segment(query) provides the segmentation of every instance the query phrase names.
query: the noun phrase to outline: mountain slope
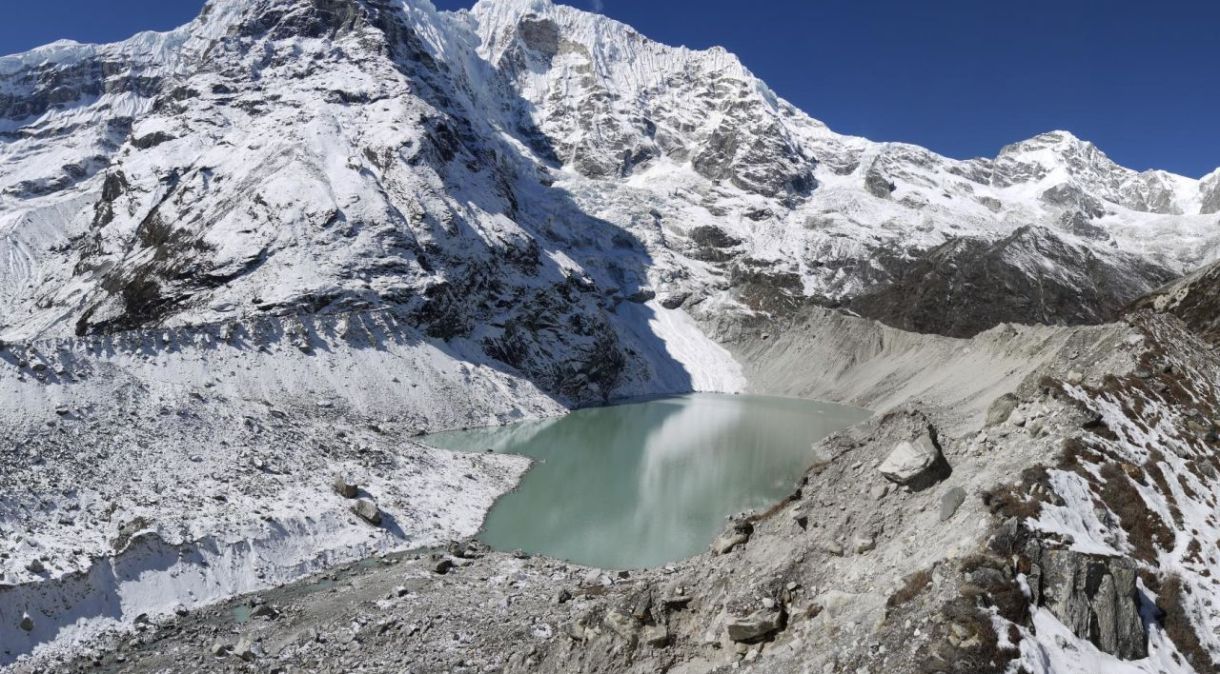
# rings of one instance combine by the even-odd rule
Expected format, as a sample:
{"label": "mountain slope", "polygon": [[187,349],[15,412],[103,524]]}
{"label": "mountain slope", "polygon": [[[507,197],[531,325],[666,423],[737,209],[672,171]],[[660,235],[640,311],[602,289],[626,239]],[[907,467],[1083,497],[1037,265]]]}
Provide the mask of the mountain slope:
{"label": "mountain slope", "polygon": [[[556,142],[574,195],[592,208],[621,213],[619,224],[658,218],[673,250],[696,262],[713,262],[722,279],[761,278],[817,301],[841,304],[900,327],[930,329],[855,300],[862,295],[897,294],[920,313],[943,313],[937,303],[904,286],[933,253],[943,261],[948,250],[992,247],[1024,227],[1043,227],[1075,252],[1065,259],[1040,254],[1004,265],[1008,276],[1041,276],[1042,283],[1067,289],[1063,309],[1038,316],[1004,297],[1001,284],[989,289],[998,299],[985,314],[977,307],[954,307],[970,314],[956,334],[971,334],[1003,320],[1063,322],[1112,318],[1117,307],[1215,254],[1215,220],[1206,215],[1207,184],[1159,171],[1139,173],[1118,166],[1094,146],[1064,132],[1053,132],[1004,148],[995,160],[954,161],[913,146],[877,143],[838,135],[781,100],[723,49],[700,52],[658,46],[622,24],[559,5],[523,0],[478,3],[466,19],[481,35],[480,53],[506,75],[532,104],[532,120]],[[1088,259],[1094,276],[1122,279],[1101,292],[1070,268]],[[709,251],[696,239],[715,226],[730,249]],[[697,296],[709,292],[696,278],[691,291]],[[605,186],[615,176],[631,190]],[[949,261],[965,266],[973,262],[967,257]]]}
{"label": "mountain slope", "polygon": [[[1039,285],[1063,288],[1062,304],[1034,313],[994,285],[996,302],[946,332],[967,335],[1001,321],[1080,322],[1112,318],[1113,309],[1214,256],[1213,180],[1200,182],[1161,172],[1137,173],[1117,166],[1091,145],[1060,131],[1010,146],[995,160],[950,161],[920,148],[841,136],[781,100],[726,51],[666,48],[609,19],[540,0],[489,0],[458,14],[439,14],[425,3],[364,0],[214,0],[193,24],[103,48],[61,43],[0,61],[3,175],[0,179],[0,302],[5,310],[0,333],[9,339],[230,320],[255,313],[335,312],[404,304],[438,337],[469,335],[489,343],[531,341],[538,316],[503,310],[509,304],[554,302],[595,343],[609,344],[615,303],[660,290],[689,306],[755,308],[741,282],[794,300],[842,305],[902,327],[936,331],[937,320],[915,321],[889,311],[889,296],[935,318],[938,300],[910,280],[931,265],[972,264],[970,251],[993,248],[1025,226],[1046,228],[1061,254],[1002,259],[1005,275],[1039,277]],[[940,280],[951,295],[969,288],[950,274]],[[1084,279],[1071,268],[1086,260],[1093,271]],[[509,350],[553,347],[533,342]]]}

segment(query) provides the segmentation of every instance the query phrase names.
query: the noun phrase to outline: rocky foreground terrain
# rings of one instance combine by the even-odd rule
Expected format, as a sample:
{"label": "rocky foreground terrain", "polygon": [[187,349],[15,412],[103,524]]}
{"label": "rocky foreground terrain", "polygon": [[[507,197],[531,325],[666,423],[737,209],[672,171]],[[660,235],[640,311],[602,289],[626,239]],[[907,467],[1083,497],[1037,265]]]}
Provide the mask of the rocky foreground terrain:
{"label": "rocky foreground terrain", "polygon": [[[1216,525],[1216,379],[1220,366],[1213,351],[1174,317],[1141,311],[1116,324],[1091,328],[1002,327],[966,341],[915,335],[815,309],[785,324],[738,325],[726,341],[746,364],[755,390],[781,394],[803,381],[825,396],[874,405],[876,418],[814,446],[810,471],[787,499],[765,512],[743,513],[699,558],[657,569],[617,572],[577,567],[554,560],[490,551],[463,539],[428,550],[383,556],[190,613],[138,621],[135,632],[94,644],[85,655],[53,666],[62,671],[204,671],[697,672],[736,669],[764,672],[1164,672],[1215,671],[1220,617],[1212,601],[1220,546]],[[850,334],[855,363],[831,375],[804,351]],[[782,365],[791,375],[773,386],[758,374]],[[882,337],[868,354],[869,333]]]}
{"label": "rocky foreground terrain", "polygon": [[[0,59],[0,667],[17,671],[711,671],[730,668],[802,672],[1215,672],[1220,658],[1220,615],[1213,599],[1218,557],[1216,296],[1220,172],[1199,179],[1120,167],[1093,145],[1061,130],[1006,146],[993,158],[953,160],[914,146],[842,136],[781,99],[728,52],[662,46],[621,23],[544,0],[483,0],[466,12],[439,13],[425,0],[212,0],[190,25],[105,46],[61,42]],[[470,543],[488,507],[529,467],[522,458],[435,451],[416,442],[421,433],[555,416],[582,405],[687,391],[748,392],[827,399],[874,409],[873,420],[811,448],[811,470],[787,502],[736,518],[706,554],[671,567],[618,573],[481,549]]]}

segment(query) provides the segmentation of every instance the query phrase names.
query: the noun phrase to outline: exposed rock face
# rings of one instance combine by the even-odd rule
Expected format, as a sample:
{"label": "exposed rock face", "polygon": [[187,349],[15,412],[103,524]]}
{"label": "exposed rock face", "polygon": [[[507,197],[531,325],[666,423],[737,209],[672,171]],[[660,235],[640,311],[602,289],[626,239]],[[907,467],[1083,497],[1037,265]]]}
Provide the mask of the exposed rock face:
{"label": "exposed rock face", "polygon": [[1214,263],[1163,287],[1133,303],[1133,308],[1147,308],[1157,311],[1171,314],[1179,318],[1195,332],[1214,344],[1220,344],[1220,263]]}
{"label": "exposed rock face", "polygon": [[[650,285],[755,310],[782,311],[803,300],[844,306],[901,327],[964,336],[1004,321],[1091,322],[1205,257],[1220,242],[1207,215],[1220,205],[1219,183],[1120,168],[1093,146],[1060,131],[1009,146],[994,160],[955,161],[916,147],[838,135],[776,96],[730,53],[668,48],[610,20],[549,2],[485,0],[468,12],[444,15],[421,3],[377,0],[214,0],[196,22],[175,31],[100,47],[61,44],[4,59],[0,67],[0,142],[0,223],[17,234],[0,241],[0,280],[0,333],[108,333],[142,327],[220,322],[256,313],[295,314],[401,307],[435,339],[467,338],[478,325],[490,357],[554,380],[546,388],[567,393],[576,374],[612,387],[628,356],[599,372],[584,355],[616,349],[615,301]],[[680,228],[693,221],[722,231],[721,240],[690,245]],[[755,301],[760,277],[792,296],[779,303]],[[538,339],[541,314],[579,328]],[[1009,254],[1015,232],[1037,225],[1034,241]],[[1184,213],[1171,227],[1148,215]],[[301,260],[326,260],[300,275]],[[975,289],[987,299],[974,304],[963,301]],[[1152,246],[1153,260],[1134,258]]]}
{"label": "exposed rock face", "polygon": [[784,620],[784,611],[778,607],[773,608],[763,608],[746,615],[729,615],[726,621],[726,631],[729,639],[735,642],[750,643],[762,640],[782,628]]}
{"label": "exposed rock face", "polygon": [[1140,596],[1136,585],[1137,570],[1133,559],[1090,555],[1069,550],[1046,548],[1033,540],[1026,551],[1033,563],[1028,578],[1034,604],[1044,606],[1079,637],[1086,638],[1104,652],[1129,660],[1147,657],[1147,637],[1140,615]]}
{"label": "exposed rock face", "polygon": [[353,480],[346,476],[340,475],[335,478],[333,485],[335,492],[344,498],[349,499],[353,499],[357,497],[359,493],[359,485]]}
{"label": "exposed rock face", "polygon": [[926,489],[949,475],[951,470],[940,449],[933,435],[933,431],[930,429],[914,440],[900,442],[891,452],[879,467],[879,471],[888,480],[916,491]]}
{"label": "exposed rock face", "polygon": [[875,170],[866,173],[864,186],[869,193],[879,198],[889,198],[897,186]]}
{"label": "exposed rock face", "polygon": [[857,312],[901,329],[967,337],[1004,322],[1092,324],[1112,320],[1131,301],[1174,277],[1174,272],[1133,256],[1118,264],[1045,228],[1021,228],[999,242],[967,237],[954,239],[914,259],[883,256],[878,263],[894,272],[893,282],[854,298],[849,305]]}
{"label": "exposed rock face", "polygon": [[1089,205],[1088,211],[1096,211],[1100,206],[1099,198],[1142,212],[1165,213],[1180,213],[1173,194],[1173,186],[1183,179],[1161,171],[1147,171],[1140,173],[1119,167],[1095,145],[1062,131],[1041,134],[1028,140],[1005,147],[995,162],[994,181],[1000,184],[1013,184],[1046,177],[1054,168],[1062,168],[1070,177],[1072,181],[1056,186],[1049,200],[1058,201],[1071,193],[1073,201],[1082,197]]}

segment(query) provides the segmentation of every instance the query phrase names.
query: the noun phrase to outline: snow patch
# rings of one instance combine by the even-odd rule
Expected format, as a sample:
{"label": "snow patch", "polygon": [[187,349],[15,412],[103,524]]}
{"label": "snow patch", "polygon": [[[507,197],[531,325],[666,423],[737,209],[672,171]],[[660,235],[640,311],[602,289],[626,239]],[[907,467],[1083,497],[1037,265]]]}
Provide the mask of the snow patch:
{"label": "snow patch", "polygon": [[653,300],[645,305],[643,310],[651,313],[646,319],[648,328],[662,343],[670,358],[683,366],[689,378],[691,390],[696,392],[737,393],[744,391],[747,383],[741,366],[725,348],[705,335],[696,322],[682,309],[666,309]]}

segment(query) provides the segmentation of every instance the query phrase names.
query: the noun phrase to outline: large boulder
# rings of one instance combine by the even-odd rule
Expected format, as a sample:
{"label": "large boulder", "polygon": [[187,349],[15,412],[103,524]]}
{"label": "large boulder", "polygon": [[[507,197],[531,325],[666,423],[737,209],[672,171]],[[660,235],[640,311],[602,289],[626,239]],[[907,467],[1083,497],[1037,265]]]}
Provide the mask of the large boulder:
{"label": "large boulder", "polygon": [[930,487],[949,476],[951,469],[943,456],[934,436],[934,432],[930,427],[916,439],[900,442],[880,465],[879,470],[886,479],[915,491],[919,491]]}
{"label": "large boulder", "polygon": [[764,608],[742,616],[730,615],[726,623],[727,635],[731,641],[741,643],[751,643],[764,640],[768,637],[782,628],[785,616],[781,607]]}
{"label": "large boulder", "polygon": [[1028,577],[1033,603],[1046,608],[1078,637],[1087,639],[1103,652],[1128,660],[1140,659],[1147,656],[1146,630],[1140,616],[1140,599],[1136,584],[1137,570],[1135,562],[1129,558],[1087,554],[1064,549],[1047,548],[1033,540],[1026,549],[1031,561]]}
{"label": "large boulder", "polygon": [[946,522],[953,518],[956,513],[965,500],[967,495],[965,490],[961,486],[951,488],[944,493],[941,498],[939,517],[941,522]]}
{"label": "large boulder", "polygon": [[726,554],[736,548],[743,545],[748,541],[754,530],[753,523],[747,518],[741,517],[731,519],[724,532],[712,542],[711,549],[713,553],[719,555]]}
{"label": "large boulder", "polygon": [[382,523],[382,514],[375,502],[367,498],[359,498],[352,507],[354,513],[364,520],[373,525],[378,526]]}
{"label": "large boulder", "polygon": [[333,490],[342,497],[348,499],[356,499],[359,495],[359,485],[355,480],[344,475],[338,475],[333,482]]}

